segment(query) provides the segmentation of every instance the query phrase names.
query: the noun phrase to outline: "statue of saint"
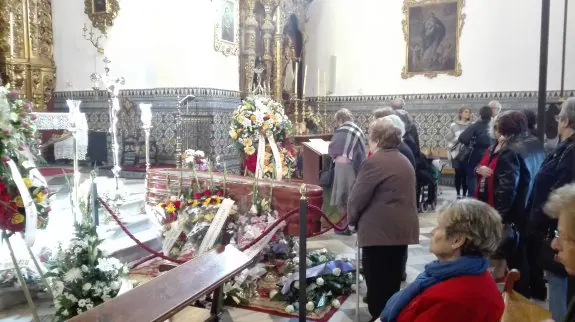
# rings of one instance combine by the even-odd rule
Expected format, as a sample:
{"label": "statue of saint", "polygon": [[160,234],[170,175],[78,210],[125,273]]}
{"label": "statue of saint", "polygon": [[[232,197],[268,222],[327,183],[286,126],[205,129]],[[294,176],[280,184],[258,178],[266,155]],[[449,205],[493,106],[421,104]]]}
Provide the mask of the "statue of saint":
{"label": "statue of saint", "polygon": [[283,91],[288,93],[290,95],[295,92],[295,63],[297,60],[295,53],[295,46],[289,35],[287,37],[286,46],[284,46],[284,64],[283,68],[284,72],[283,75]]}

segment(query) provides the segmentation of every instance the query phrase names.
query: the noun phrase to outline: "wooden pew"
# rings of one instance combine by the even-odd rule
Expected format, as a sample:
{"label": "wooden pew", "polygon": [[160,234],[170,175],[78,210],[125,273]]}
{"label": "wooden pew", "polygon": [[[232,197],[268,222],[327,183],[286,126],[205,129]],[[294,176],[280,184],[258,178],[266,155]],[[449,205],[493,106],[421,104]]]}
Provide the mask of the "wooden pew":
{"label": "wooden pew", "polygon": [[250,265],[254,258],[229,245],[219,247],[170,270],[148,282],[92,309],[70,320],[74,322],[137,322],[176,321],[218,320],[217,311],[212,310],[211,315],[205,310],[188,306],[201,297],[217,289],[212,305],[218,307],[222,300],[221,286],[227,281]]}

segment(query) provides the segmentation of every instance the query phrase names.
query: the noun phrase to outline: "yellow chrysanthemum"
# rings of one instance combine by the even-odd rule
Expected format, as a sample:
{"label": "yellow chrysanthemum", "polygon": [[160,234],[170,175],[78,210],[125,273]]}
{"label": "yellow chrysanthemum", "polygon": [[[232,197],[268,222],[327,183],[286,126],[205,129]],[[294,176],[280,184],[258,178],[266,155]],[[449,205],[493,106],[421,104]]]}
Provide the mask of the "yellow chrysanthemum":
{"label": "yellow chrysanthemum", "polygon": [[194,207],[198,206],[199,203],[198,200],[194,200],[192,203],[193,208]]}
{"label": "yellow chrysanthemum", "polygon": [[163,207],[164,205],[164,203],[160,202],[158,205],[158,206]]}
{"label": "yellow chrysanthemum", "polygon": [[244,146],[249,147],[247,146],[251,146],[253,145],[253,141],[249,138],[245,138],[243,141]]}
{"label": "yellow chrysanthemum", "polygon": [[23,215],[18,213],[13,216],[10,221],[13,225],[19,224],[24,222],[25,218]]}
{"label": "yellow chrysanthemum", "polygon": [[206,198],[203,203],[204,206],[209,205],[211,201],[211,198]]}
{"label": "yellow chrysanthemum", "polygon": [[40,203],[44,201],[45,197],[43,193],[41,192],[39,192],[36,196],[35,200],[36,200],[37,203]]}
{"label": "yellow chrysanthemum", "polygon": [[30,188],[32,185],[32,180],[28,178],[23,178],[23,180],[27,188]]}
{"label": "yellow chrysanthemum", "polygon": [[256,150],[255,149],[253,146],[245,146],[244,148],[244,152],[248,155],[252,155],[254,154]]}
{"label": "yellow chrysanthemum", "polygon": [[207,222],[211,222],[214,218],[214,215],[212,213],[204,215],[204,220],[209,221]]}
{"label": "yellow chrysanthemum", "polygon": [[19,196],[18,196],[14,198],[14,201],[18,208],[20,208],[24,207],[23,201],[21,197]]}
{"label": "yellow chrysanthemum", "polygon": [[230,129],[229,134],[232,139],[232,140],[236,140],[237,139],[237,135],[236,131],[231,130]]}
{"label": "yellow chrysanthemum", "polygon": [[170,213],[174,213],[176,211],[176,207],[172,204],[170,204],[165,207],[166,212]]}

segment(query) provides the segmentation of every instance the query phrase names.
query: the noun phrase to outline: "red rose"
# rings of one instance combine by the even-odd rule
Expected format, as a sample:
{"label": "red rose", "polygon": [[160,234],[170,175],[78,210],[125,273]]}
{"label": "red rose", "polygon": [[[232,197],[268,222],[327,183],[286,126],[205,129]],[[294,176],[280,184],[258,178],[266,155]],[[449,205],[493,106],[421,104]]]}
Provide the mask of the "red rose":
{"label": "red rose", "polygon": [[221,197],[223,194],[224,193],[220,190],[219,189],[216,193],[216,195]]}
{"label": "red rose", "polygon": [[4,129],[3,128],[2,133],[4,136],[8,136],[10,133],[11,132],[7,129]]}
{"label": "red rose", "polygon": [[174,202],[174,206],[177,208],[181,208],[182,204],[181,205],[181,201],[178,200]]}
{"label": "red rose", "polygon": [[23,118],[28,116],[28,113],[26,112],[21,112],[20,115],[20,117],[24,117]]}
{"label": "red rose", "polygon": [[12,96],[12,98],[18,98],[19,94],[16,90],[12,90],[10,93],[10,96]]}
{"label": "red rose", "polygon": [[37,119],[37,116],[34,114],[31,115],[31,120],[33,120],[33,121]]}
{"label": "red rose", "polygon": [[206,197],[210,197],[212,196],[212,192],[208,189],[206,189],[205,191],[204,189],[203,195]]}
{"label": "red rose", "polygon": [[168,217],[169,221],[171,222],[176,220],[177,218],[176,214],[174,213],[170,213]]}
{"label": "red rose", "polygon": [[255,152],[254,154],[248,157],[244,162],[244,167],[246,167],[249,172],[254,173],[256,172],[257,164],[257,156]]}
{"label": "red rose", "polygon": [[194,199],[199,200],[201,199],[202,195],[200,193],[196,193],[195,195],[194,193]]}

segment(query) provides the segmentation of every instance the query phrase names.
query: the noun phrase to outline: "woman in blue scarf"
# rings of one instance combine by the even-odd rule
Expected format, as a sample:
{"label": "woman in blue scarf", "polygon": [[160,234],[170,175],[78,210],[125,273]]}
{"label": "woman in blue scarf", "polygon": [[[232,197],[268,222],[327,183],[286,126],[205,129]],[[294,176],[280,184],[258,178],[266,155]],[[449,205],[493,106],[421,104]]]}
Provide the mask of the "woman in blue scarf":
{"label": "woman in blue scarf", "polygon": [[503,314],[504,306],[503,299],[491,275],[488,271],[489,263],[487,257],[497,249],[502,235],[501,217],[494,209],[485,203],[471,199],[462,199],[442,207],[439,211],[438,225],[432,232],[430,250],[439,259],[426,265],[425,270],[408,286],[394,295],[387,303],[380,317],[382,322],[425,322],[429,321],[456,322],[498,322]]}

